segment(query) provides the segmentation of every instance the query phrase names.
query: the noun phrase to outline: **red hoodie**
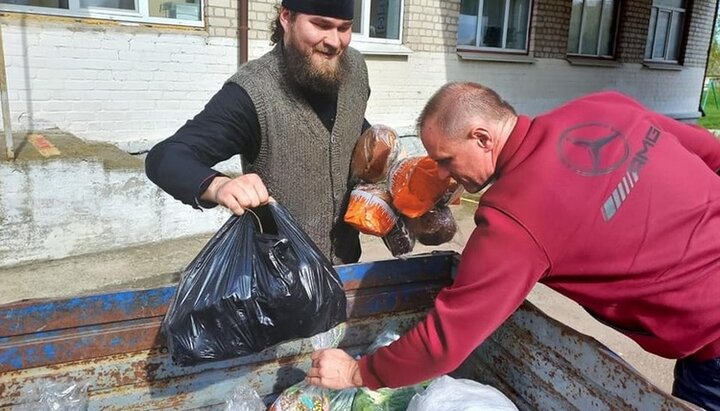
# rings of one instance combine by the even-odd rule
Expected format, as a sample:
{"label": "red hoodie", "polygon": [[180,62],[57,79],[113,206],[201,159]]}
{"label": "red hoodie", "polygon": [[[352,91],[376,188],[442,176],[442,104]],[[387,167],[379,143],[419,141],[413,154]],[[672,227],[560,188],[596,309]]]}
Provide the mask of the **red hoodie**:
{"label": "red hoodie", "polygon": [[453,370],[515,311],[538,281],[573,299],[600,320],[626,334],[648,351],[667,358],[693,357],[702,360],[720,356],[720,179],[716,173],[720,168],[720,142],[709,132],[651,112],[630,98],[616,92],[604,92],[577,99],[533,120],[521,116],[499,157],[493,186],[483,195],[475,217],[477,226],[465,247],[454,284],[440,292],[428,317],[396,342],[359,361],[363,382],[370,388],[413,384]]}

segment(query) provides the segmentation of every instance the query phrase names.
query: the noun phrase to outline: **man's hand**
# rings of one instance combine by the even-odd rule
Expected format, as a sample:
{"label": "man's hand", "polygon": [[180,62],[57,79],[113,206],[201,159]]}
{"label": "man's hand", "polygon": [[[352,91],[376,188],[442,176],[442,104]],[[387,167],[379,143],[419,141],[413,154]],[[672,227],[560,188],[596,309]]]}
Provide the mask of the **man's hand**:
{"label": "man's hand", "polygon": [[331,389],[343,389],[363,386],[362,379],[357,361],[342,350],[338,349],[326,349],[317,351],[312,354],[312,366],[306,377],[306,382],[310,384]]}
{"label": "man's hand", "polygon": [[263,182],[257,174],[246,174],[232,179],[225,176],[216,176],[200,198],[206,201],[214,202],[227,208],[237,215],[242,215],[246,209],[256,207],[267,203],[270,199],[267,189]]}

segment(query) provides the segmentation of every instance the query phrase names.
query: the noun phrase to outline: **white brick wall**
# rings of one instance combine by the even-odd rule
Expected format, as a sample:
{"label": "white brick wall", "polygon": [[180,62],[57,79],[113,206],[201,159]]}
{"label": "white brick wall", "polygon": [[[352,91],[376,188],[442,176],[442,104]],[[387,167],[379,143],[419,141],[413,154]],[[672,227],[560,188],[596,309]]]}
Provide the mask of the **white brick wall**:
{"label": "white brick wall", "polygon": [[17,21],[7,20],[2,23],[13,129],[41,128],[55,126],[84,138],[111,142],[132,149],[169,136],[189,118],[196,114],[237,68],[237,44],[234,38],[210,37],[203,31],[161,31],[154,29],[35,22],[19,25]]}
{"label": "white brick wall", "polygon": [[565,60],[551,59],[540,59],[534,64],[500,63],[495,62],[461,61],[454,55],[439,55],[435,53],[414,53],[406,61],[381,59],[366,57],[369,71],[371,92],[367,115],[370,123],[382,123],[401,128],[413,126],[425,103],[436,90],[447,81],[475,81],[491,87],[500,93],[518,112],[530,115],[538,114],[574,97],[597,90],[615,89],[635,97],[651,108],[666,114],[685,114],[697,111],[704,70],[697,68],[689,68],[679,72],[645,69],[639,64],[625,64],[619,68],[579,67],[571,66]]}
{"label": "white brick wall", "polygon": [[[539,59],[533,64],[490,62],[461,60],[455,53],[415,52],[407,57],[390,57],[366,56],[370,80],[371,94],[366,115],[370,123],[382,123],[399,129],[403,132],[413,131],[416,120],[425,103],[438,88],[449,81],[473,81],[482,83],[495,89],[522,114],[536,115],[568,100],[590,92],[609,89],[618,90],[636,98],[649,107],[662,113],[670,115],[693,115],[697,112],[704,72],[702,68],[686,68],[681,71],[649,70],[640,64],[626,63],[618,67],[599,67],[573,66],[563,59]],[[250,41],[250,58],[256,58],[269,50],[268,40]]]}
{"label": "white brick wall", "polygon": [[[210,37],[199,31],[158,32],[152,29],[111,27],[97,28],[87,25],[65,25],[49,23],[22,26],[6,20],[3,27],[13,128],[56,126],[84,138],[111,142],[130,150],[141,149],[170,135],[188,119],[197,113],[235,70],[237,54],[235,38]],[[686,68],[680,71],[649,70],[638,64],[627,63],[613,68],[571,66],[564,59],[539,59],[533,64],[462,61],[453,53],[415,51],[411,56],[394,58],[367,56],[372,92],[367,117],[372,122],[384,123],[399,128],[411,127],[427,98],[446,81],[465,80],[484,82],[498,91],[522,113],[536,114],[572,97],[599,89],[615,88],[636,97],[650,107],[668,114],[692,113],[697,109],[703,74],[701,68]],[[267,39],[250,40],[249,57],[255,59],[271,48]]]}

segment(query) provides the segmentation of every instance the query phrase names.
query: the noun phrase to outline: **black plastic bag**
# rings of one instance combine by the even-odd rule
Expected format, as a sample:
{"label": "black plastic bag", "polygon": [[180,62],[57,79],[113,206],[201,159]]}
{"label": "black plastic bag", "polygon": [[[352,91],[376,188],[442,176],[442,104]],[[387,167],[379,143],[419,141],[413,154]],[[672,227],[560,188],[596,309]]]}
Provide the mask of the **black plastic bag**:
{"label": "black plastic bag", "polygon": [[341,282],[331,263],[318,249],[286,209],[277,203],[270,203],[239,216],[232,216],[202,250],[185,271],[174,300],[162,324],[168,347],[176,364],[187,365],[236,357],[259,352],[280,342],[312,336],[325,331],[346,320],[346,299]]}

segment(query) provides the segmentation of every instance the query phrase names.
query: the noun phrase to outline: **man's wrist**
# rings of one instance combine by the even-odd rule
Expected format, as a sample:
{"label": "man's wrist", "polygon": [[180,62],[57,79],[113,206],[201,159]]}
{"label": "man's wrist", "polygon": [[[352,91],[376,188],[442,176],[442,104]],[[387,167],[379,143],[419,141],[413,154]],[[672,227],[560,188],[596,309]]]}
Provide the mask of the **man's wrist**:
{"label": "man's wrist", "polygon": [[215,176],[201,196],[201,200],[217,203],[217,193],[221,186],[231,180],[229,177],[222,175]]}
{"label": "man's wrist", "polygon": [[352,384],[356,387],[360,387],[364,386],[362,376],[360,372],[359,364],[356,360],[354,366],[354,368],[352,376]]}

